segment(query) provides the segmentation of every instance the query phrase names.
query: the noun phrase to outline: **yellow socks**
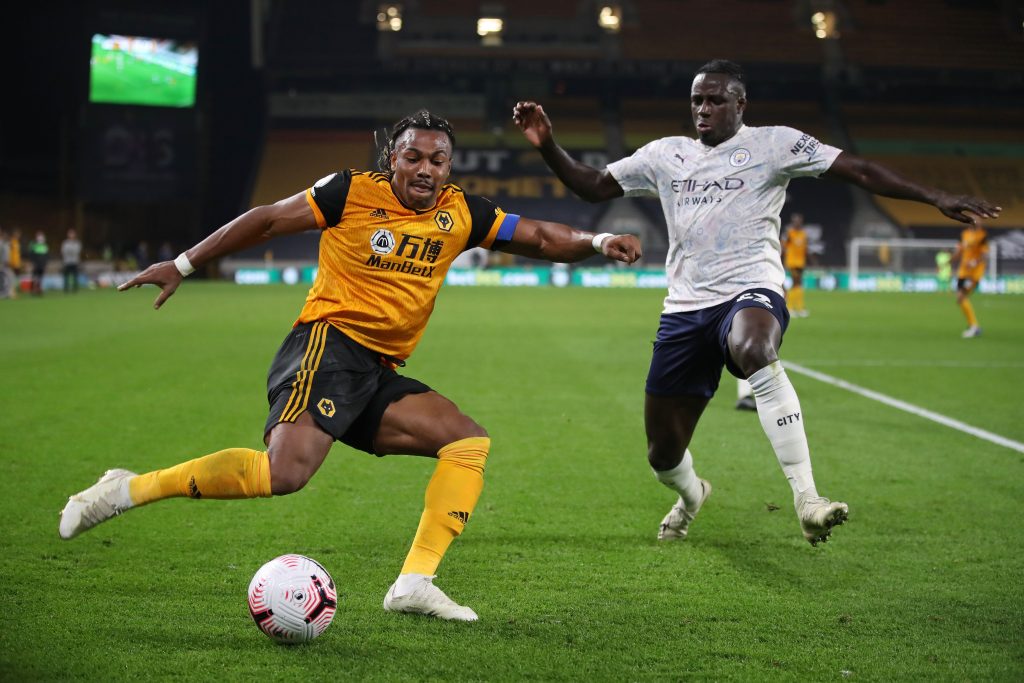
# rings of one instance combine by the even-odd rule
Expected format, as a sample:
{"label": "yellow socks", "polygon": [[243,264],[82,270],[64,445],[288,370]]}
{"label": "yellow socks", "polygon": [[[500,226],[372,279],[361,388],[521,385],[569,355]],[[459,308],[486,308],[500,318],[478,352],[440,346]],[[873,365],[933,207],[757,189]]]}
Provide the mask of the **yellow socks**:
{"label": "yellow socks", "polygon": [[978,322],[973,307],[968,298],[964,297],[960,303],[960,307],[967,320],[969,327],[978,327]]}
{"label": "yellow socks", "polygon": [[802,286],[793,286],[787,293],[787,305],[791,312],[800,312],[804,310],[804,291]]}
{"label": "yellow socks", "polygon": [[187,496],[193,498],[229,499],[263,497],[271,497],[270,466],[268,453],[242,448],[235,448],[221,451],[182,463],[172,467],[140,475],[130,480],[129,485],[130,496],[135,506],[142,505],[165,498]]}
{"label": "yellow socks", "polygon": [[447,445],[438,452],[438,460],[435,471],[427,487],[425,495],[425,507],[412,546],[401,571],[402,574],[434,575],[441,560],[452,540],[462,532],[474,509],[483,487],[483,472],[490,445],[490,439],[485,437],[473,437],[460,440]]}

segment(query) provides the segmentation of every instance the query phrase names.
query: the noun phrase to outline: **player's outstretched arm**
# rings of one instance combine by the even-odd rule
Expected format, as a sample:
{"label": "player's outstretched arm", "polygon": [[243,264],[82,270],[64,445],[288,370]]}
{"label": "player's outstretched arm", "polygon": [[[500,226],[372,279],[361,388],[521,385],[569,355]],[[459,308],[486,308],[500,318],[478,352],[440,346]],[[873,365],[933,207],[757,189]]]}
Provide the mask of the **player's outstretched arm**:
{"label": "player's outstretched arm", "polygon": [[624,196],[624,192],[616,180],[607,170],[597,170],[574,159],[555,142],[552,130],[552,125],[542,106],[534,102],[522,101],[517,103],[513,110],[513,120],[530,143],[539,150],[546,163],[566,186],[581,198],[591,202],[597,202]]}
{"label": "player's outstretched arm", "polygon": [[949,218],[965,223],[973,223],[978,218],[997,218],[1002,208],[983,199],[967,195],[954,195],[938,189],[921,185],[880,164],[843,152],[836,159],[824,175],[844,180],[859,186],[875,194],[891,198],[911,200],[933,205]]}
{"label": "player's outstretched arm", "polygon": [[562,263],[577,262],[594,255],[596,250],[608,259],[630,264],[638,260],[642,255],[640,240],[636,236],[627,234],[617,235],[606,233],[599,235],[574,229],[564,224],[521,218],[510,242],[502,247],[502,251],[533,258]]}
{"label": "player's outstretched arm", "polygon": [[[270,205],[256,207],[229,222],[183,254],[194,269],[212,260],[267,241],[277,236],[310,230],[318,227],[315,215],[306,200],[304,191]],[[178,287],[185,276],[174,261],[165,261],[152,265],[130,280],[118,287],[119,292],[151,283],[162,289],[154,303],[154,308],[159,309]]]}

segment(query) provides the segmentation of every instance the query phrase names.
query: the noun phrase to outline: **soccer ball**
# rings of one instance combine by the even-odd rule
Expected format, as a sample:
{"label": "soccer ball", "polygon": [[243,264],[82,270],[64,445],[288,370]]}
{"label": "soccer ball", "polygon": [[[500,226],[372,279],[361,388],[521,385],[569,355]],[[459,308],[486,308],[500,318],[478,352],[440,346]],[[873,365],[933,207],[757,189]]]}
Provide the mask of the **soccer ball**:
{"label": "soccer ball", "polygon": [[261,566],[250,582],[248,590],[248,602],[250,614],[258,627],[276,642],[296,644],[311,641],[325,631],[334,617],[337,607],[337,591],[332,578],[323,566],[310,558],[296,554],[286,554],[278,557]]}

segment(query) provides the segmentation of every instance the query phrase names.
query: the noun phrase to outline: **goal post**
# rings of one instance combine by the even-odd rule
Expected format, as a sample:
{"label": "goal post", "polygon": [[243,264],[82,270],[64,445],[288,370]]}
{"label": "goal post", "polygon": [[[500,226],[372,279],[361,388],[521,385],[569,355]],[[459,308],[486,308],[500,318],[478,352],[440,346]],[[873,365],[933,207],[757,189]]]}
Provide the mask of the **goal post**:
{"label": "goal post", "polygon": [[[958,244],[958,240],[862,238],[853,238],[849,243],[848,256],[848,268],[851,285],[857,282],[860,274],[901,273],[919,275],[929,274],[935,275],[937,271],[936,254],[943,251],[952,252]],[[998,249],[994,242],[990,242],[986,277],[994,280],[997,276]]]}

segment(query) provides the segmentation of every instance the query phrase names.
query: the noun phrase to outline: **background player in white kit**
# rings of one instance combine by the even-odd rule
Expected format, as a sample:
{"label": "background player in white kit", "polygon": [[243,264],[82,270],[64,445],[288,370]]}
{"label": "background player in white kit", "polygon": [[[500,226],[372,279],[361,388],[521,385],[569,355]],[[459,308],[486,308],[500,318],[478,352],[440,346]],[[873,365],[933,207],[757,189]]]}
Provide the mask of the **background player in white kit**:
{"label": "background player in white kit", "polygon": [[784,298],[784,271],[780,256],[780,214],[790,178],[826,175],[853,183],[879,195],[931,204],[948,217],[968,224],[975,220],[966,213],[994,219],[1001,209],[982,199],[954,195],[913,182],[887,168],[822,143],[798,130],[782,126],[748,127],[741,120],[747,104],[743,70],[733,62],[715,59],[697,70],[691,89],[691,109],[698,140],[682,136],[657,139],[601,171],[575,161],[554,141],[551,122],[538,103],[519,102],[512,118],[560,179],[580,197],[593,203],[627,195],[659,196],[668,226],[669,248],[666,266],[669,284],[646,385],[645,418],[649,463],[658,479],[680,496],[658,529],[660,540],[685,539],[690,524],[711,491],[710,484],[696,475],[688,446],[699,418],[718,386],[723,364],[735,376],[748,379],[754,391],[760,421],[792,489],[796,511],[805,538],[813,545],[827,540],[832,528],[846,520],[848,506],[817,495],[799,400],[777,356],[789,317]]}

